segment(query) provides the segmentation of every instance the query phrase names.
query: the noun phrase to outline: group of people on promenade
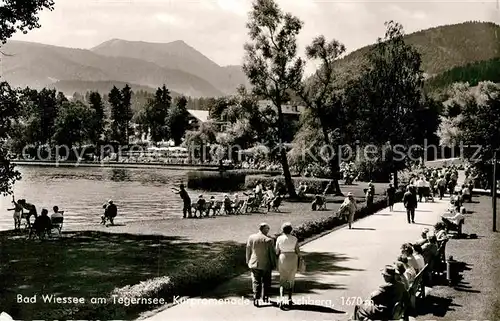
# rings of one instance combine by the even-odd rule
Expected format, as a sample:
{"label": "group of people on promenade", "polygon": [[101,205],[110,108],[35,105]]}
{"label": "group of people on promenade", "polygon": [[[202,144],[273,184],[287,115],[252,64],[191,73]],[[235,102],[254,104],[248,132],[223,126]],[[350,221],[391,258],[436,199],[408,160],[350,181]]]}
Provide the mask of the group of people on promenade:
{"label": "group of people on promenade", "polygon": [[[24,199],[20,199],[16,201],[13,195],[12,200],[13,208],[9,208],[8,211],[14,211],[13,217],[14,221],[14,230],[20,230],[23,217],[26,221],[26,226],[29,231],[28,239],[35,235],[42,238],[54,228],[59,227],[60,221],[59,219],[63,217],[64,211],[59,210],[58,206],[54,206],[52,215],[49,218],[47,209],[43,208],[40,215],[38,215],[36,207],[34,204],[28,202]],[[34,217],[34,222],[31,224],[31,217]]]}
{"label": "group of people on promenade", "polygon": [[428,285],[432,285],[434,274],[442,272],[441,259],[444,252],[444,245],[448,238],[448,231],[446,227],[441,221],[435,224],[433,232],[426,228],[421,232],[421,238],[412,243],[406,243],[401,246],[401,253],[393,264],[385,266],[382,272],[384,283],[375,291],[370,295],[370,299],[366,301],[361,305],[357,305],[354,310],[353,320],[391,320],[395,305],[399,303],[401,306],[409,308],[411,313],[414,308],[415,310],[413,294],[410,290],[418,274],[428,265],[427,269],[424,273],[422,282]]}
{"label": "group of people on promenade", "polygon": [[249,194],[243,193],[247,198],[241,200],[239,194],[234,194],[232,200],[228,194],[225,193],[222,200],[216,200],[215,196],[211,196],[209,200],[205,199],[204,195],[199,195],[198,199],[193,203],[184,185],[180,184],[179,189],[173,189],[174,193],[178,194],[182,200],[183,204],[183,218],[196,218],[209,217],[211,212],[213,217],[220,214],[233,215],[243,214],[257,210],[262,207],[267,209],[268,213],[272,209],[278,209],[281,204],[282,198],[277,180],[274,180],[272,185],[265,187],[261,182],[257,182],[255,189]]}
{"label": "group of people on promenade", "polygon": [[276,238],[276,242],[269,236],[270,226],[266,223],[261,223],[259,227],[259,231],[248,238],[246,249],[246,263],[251,272],[253,296],[253,304],[259,307],[261,299],[265,303],[269,304],[272,274],[272,270],[277,269],[279,272],[280,297],[278,301],[280,308],[287,306],[293,305],[292,297],[296,274],[298,271],[303,272],[305,265],[299,249],[298,239],[292,235],[293,227],[289,222],[283,224],[281,228],[282,234]]}
{"label": "group of people on promenade", "polygon": [[407,220],[409,224],[415,223],[415,211],[419,202],[426,201],[430,198],[432,199],[438,192],[440,201],[444,196],[447,191],[450,196],[450,202],[455,213],[459,214],[464,211],[462,206],[465,201],[472,201],[472,193],[474,184],[472,180],[468,180],[468,183],[458,186],[458,169],[453,165],[452,167],[436,168],[437,169],[423,168],[421,175],[413,175],[407,187],[406,192],[403,197],[403,201],[407,214]]}

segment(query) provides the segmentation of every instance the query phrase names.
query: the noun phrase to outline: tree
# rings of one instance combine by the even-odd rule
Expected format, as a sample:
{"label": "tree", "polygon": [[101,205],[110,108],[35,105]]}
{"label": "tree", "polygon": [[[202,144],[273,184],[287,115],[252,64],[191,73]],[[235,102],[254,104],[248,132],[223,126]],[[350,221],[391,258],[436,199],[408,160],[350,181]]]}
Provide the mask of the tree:
{"label": "tree", "polygon": [[122,123],[123,117],[122,98],[122,94],[119,89],[114,85],[108,96],[108,100],[110,104],[111,108],[111,139],[120,142],[118,143],[123,143],[124,139],[124,134],[122,130],[123,128]]}
{"label": "tree", "polygon": [[[341,125],[339,117],[335,117],[338,113],[342,103],[342,97],[338,94],[338,90],[335,86],[334,62],[345,52],[345,46],[336,40],[327,42],[324,36],[319,36],[314,39],[310,45],[306,47],[306,54],[308,59],[320,61],[320,67],[312,77],[295,88],[297,94],[311,111],[314,116],[318,118],[323,138],[323,143],[335,150],[332,142],[330,138],[330,133]],[[337,195],[343,195],[338,182],[340,171],[338,153],[334,152],[326,156],[334,184],[334,188]]]}
{"label": "tree", "polygon": [[75,145],[79,145],[90,140],[93,122],[95,116],[93,110],[79,100],[74,102],[65,102],[56,120],[55,127],[55,131],[53,139],[57,144],[66,146],[71,150]]}
{"label": "tree", "polygon": [[11,193],[14,182],[20,179],[21,177],[20,173],[16,170],[14,165],[11,161],[11,155],[9,155],[5,140],[15,133],[12,129],[13,120],[18,116],[20,106],[17,95],[17,92],[11,88],[7,82],[0,82],[0,191],[4,196]]}
{"label": "tree", "polygon": [[405,43],[403,29],[400,24],[390,21],[385,24],[387,28],[384,38],[379,40],[368,55],[369,65],[349,92],[351,100],[360,107],[359,129],[361,134],[361,140],[367,144],[375,144],[380,147],[386,145],[390,147],[387,156],[394,174],[394,185],[398,184],[397,172],[407,166],[408,157],[396,158],[395,152],[396,147],[398,155],[407,155],[411,145],[419,142],[421,128],[416,127],[418,111],[424,107],[422,90],[423,80],[423,73],[421,69],[421,56],[415,48]]}
{"label": "tree", "polygon": [[39,116],[41,120],[41,134],[42,142],[45,143],[49,142],[52,137],[54,133],[54,126],[58,111],[58,102],[57,93],[55,89],[49,89],[43,88],[38,94],[38,98],[36,102],[36,106],[38,107]]}
{"label": "tree", "polygon": [[[477,90],[469,89],[471,95],[467,95],[467,107],[462,109],[460,115],[455,118],[456,124],[460,134],[460,141],[465,146],[472,145],[473,148],[464,148],[464,156],[477,165],[483,171],[487,168],[491,169],[491,161],[493,158],[494,151],[500,149],[500,85],[489,82],[481,82],[478,87]],[[474,96],[475,103],[469,99]],[[475,90],[476,94],[471,93]]]}
{"label": "tree", "polygon": [[189,124],[189,113],[186,108],[187,100],[184,96],[180,96],[176,101],[175,105],[169,110],[168,114],[167,123],[171,137],[174,141],[176,146],[180,145],[183,137],[186,131]]}
{"label": "tree", "polygon": [[131,122],[133,115],[131,107],[132,93],[131,87],[127,83],[126,86],[122,89],[121,94],[122,100],[121,104],[122,112],[121,127],[122,135],[124,135],[124,140],[128,145],[129,139],[133,131],[133,129],[130,122]]}
{"label": "tree", "polygon": [[90,92],[88,96],[88,103],[93,111],[93,115],[91,125],[91,136],[90,138],[91,142],[97,145],[101,139],[104,132],[105,122],[104,104],[101,95],[97,92]]}
{"label": "tree", "polygon": [[283,13],[274,0],[255,0],[252,5],[252,9],[249,15],[249,21],[247,25],[251,42],[245,44],[246,54],[243,69],[249,80],[255,95],[271,100],[277,111],[278,117],[277,122],[279,142],[280,158],[285,178],[286,188],[291,198],[296,197],[295,189],[291,177],[286,151],[283,145],[285,138],[285,123],[282,109],[282,105],[287,103],[290,98],[289,93],[292,88],[296,88],[302,79],[304,65],[302,60],[297,57],[297,37],[303,24],[298,18],[288,13]]}
{"label": "tree", "polygon": [[150,99],[146,107],[145,113],[142,119],[146,128],[148,128],[151,138],[154,142],[158,142],[169,138],[169,130],[167,124],[167,119],[172,100],[169,91],[164,84],[163,87],[158,88],[155,95],[153,99]]}
{"label": "tree", "polygon": [[29,31],[40,27],[37,14],[44,9],[53,10],[54,2],[53,0],[7,0],[1,2],[0,9],[0,40],[2,44],[6,43],[7,39],[11,38],[16,31],[20,31],[26,33]]}

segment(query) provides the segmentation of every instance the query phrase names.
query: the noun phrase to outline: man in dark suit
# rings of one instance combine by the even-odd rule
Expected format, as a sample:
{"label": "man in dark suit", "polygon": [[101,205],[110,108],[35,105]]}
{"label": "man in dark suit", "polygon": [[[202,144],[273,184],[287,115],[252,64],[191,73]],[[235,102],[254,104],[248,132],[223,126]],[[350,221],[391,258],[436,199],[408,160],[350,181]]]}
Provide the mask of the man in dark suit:
{"label": "man in dark suit", "polygon": [[386,284],[381,285],[376,291],[372,293],[370,300],[362,305],[355,307],[353,319],[356,320],[391,320],[393,316],[392,315],[393,310],[396,303],[401,303],[405,305],[409,303],[409,295],[402,283],[396,280],[396,270],[391,266],[386,266],[382,274]]}
{"label": "man in dark suit", "polygon": [[271,284],[271,273],[276,264],[276,255],[274,247],[274,242],[268,235],[270,228],[266,223],[260,223],[259,232],[250,236],[247,243],[246,252],[246,262],[251,271],[252,279],[252,285],[254,297],[253,305],[258,306],[261,293],[264,302],[269,302],[269,292]]}
{"label": "man in dark suit", "polygon": [[404,205],[407,211],[407,217],[408,223],[415,223],[414,219],[415,217],[415,209],[417,206],[417,198],[415,193],[410,186],[407,188],[407,192],[404,194],[403,201]]}

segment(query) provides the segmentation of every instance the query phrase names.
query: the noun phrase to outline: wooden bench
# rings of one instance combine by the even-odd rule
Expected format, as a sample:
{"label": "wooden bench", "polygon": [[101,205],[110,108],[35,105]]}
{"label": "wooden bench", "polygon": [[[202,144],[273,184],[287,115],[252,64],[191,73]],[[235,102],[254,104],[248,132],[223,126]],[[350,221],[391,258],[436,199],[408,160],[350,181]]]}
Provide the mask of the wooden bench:
{"label": "wooden bench", "polygon": [[[408,291],[410,298],[410,305],[412,309],[416,309],[416,300],[419,299],[421,300],[425,298],[425,282],[424,275],[429,272],[429,268],[430,268],[429,264],[426,264],[422,270],[417,274]],[[408,310],[407,308],[405,312],[409,311]]]}

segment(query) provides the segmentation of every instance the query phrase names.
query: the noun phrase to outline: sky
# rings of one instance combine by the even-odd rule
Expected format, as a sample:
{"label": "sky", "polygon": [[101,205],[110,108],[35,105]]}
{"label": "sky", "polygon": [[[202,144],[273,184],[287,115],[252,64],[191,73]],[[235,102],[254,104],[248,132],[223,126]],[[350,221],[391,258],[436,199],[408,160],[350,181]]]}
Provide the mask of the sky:
{"label": "sky", "polygon": [[[221,66],[241,64],[244,55],[243,46],[248,39],[247,31],[245,26],[251,6],[251,0],[55,0],[55,11],[43,11],[40,15],[41,28],[30,32],[25,35],[17,33],[12,39],[69,47],[89,49],[109,39],[122,39],[135,41],[158,42],[184,41]],[[402,24],[406,34],[439,25],[458,23],[470,20],[489,21],[500,23],[500,12],[497,7],[497,0],[479,1],[465,0],[443,1],[422,0],[418,1],[402,0],[385,1],[333,0],[276,0],[282,9],[299,17],[304,23],[304,27],[299,37],[299,50],[303,56],[305,46],[311,42],[314,37],[323,34],[328,39],[336,39],[344,44],[349,52],[374,42],[385,33],[384,21],[394,20]]]}

